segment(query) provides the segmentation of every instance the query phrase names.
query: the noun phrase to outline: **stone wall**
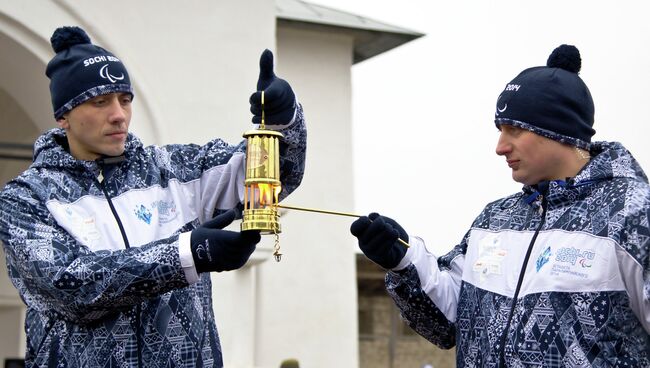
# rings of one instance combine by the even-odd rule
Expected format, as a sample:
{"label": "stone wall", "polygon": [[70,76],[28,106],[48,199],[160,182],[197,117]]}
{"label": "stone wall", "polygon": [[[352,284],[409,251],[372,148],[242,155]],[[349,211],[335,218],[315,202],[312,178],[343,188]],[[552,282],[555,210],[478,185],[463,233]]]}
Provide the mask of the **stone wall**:
{"label": "stone wall", "polygon": [[442,350],[417,334],[405,324],[401,318],[397,309],[385,290],[383,279],[386,272],[361,256],[357,260],[359,296],[358,302],[359,308],[359,359],[361,368],[424,368],[427,364],[436,368],[455,367],[455,349],[447,350]]}

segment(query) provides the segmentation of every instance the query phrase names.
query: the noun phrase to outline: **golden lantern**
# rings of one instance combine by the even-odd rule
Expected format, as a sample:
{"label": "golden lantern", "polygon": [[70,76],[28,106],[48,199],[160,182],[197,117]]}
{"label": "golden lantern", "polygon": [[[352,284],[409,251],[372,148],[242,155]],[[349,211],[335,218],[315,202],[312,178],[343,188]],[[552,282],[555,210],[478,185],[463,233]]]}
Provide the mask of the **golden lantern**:
{"label": "golden lantern", "polygon": [[278,198],[281,188],[279,162],[279,139],[284,136],[278,132],[265,129],[264,100],[264,94],[262,90],[261,99],[262,115],[259,129],[247,131],[242,136],[247,139],[247,146],[243,219],[241,225],[241,230],[258,230],[263,234],[274,234],[276,238],[274,256],[278,262],[282,258],[279,249],[279,234],[281,230],[278,209]]}

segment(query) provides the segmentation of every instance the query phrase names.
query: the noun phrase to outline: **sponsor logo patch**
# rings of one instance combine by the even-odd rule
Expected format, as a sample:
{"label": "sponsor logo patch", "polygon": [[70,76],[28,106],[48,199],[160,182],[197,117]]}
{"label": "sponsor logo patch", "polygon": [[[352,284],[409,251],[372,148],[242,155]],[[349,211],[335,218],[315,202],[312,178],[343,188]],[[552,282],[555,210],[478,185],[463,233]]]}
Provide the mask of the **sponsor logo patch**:
{"label": "sponsor logo patch", "polygon": [[507,254],[506,250],[500,246],[498,237],[487,237],[481,240],[478,245],[479,251],[479,256],[472,266],[472,271],[479,273],[479,279],[481,282],[485,281],[488,276],[492,274],[498,275],[503,273],[502,265],[504,258]]}
{"label": "sponsor logo patch", "polygon": [[85,217],[77,213],[68,206],[64,211],[65,215],[67,218],[67,222],[71,224],[72,232],[77,235],[84,244],[91,245],[101,238],[101,234],[97,228],[95,217]]}

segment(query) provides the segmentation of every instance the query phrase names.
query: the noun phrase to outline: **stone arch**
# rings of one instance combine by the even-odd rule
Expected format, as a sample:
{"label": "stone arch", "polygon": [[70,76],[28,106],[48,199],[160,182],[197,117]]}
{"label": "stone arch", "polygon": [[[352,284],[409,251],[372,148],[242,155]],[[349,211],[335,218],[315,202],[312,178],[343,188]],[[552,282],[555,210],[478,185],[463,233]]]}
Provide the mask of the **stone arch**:
{"label": "stone arch", "polygon": [[[6,181],[17,175],[28,166],[30,161],[26,159],[12,159],[6,157],[17,156],[28,157],[32,155],[29,147],[40,133],[55,126],[51,112],[47,79],[44,73],[47,56],[52,53],[48,50],[48,43],[22,24],[0,12],[0,47],[3,51],[0,56],[0,140],[3,144],[0,152],[4,153],[5,158],[0,159],[0,184],[4,185]],[[4,144],[27,147],[25,149],[17,149]]]}

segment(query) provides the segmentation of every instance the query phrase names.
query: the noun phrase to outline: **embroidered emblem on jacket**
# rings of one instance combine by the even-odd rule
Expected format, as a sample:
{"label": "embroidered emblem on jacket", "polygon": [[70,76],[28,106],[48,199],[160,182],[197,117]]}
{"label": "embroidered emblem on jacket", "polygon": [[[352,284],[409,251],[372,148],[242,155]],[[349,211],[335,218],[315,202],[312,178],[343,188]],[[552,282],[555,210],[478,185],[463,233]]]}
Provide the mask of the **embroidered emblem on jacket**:
{"label": "embroidered emblem on jacket", "polygon": [[163,224],[168,223],[174,220],[178,216],[178,212],[176,209],[176,204],[172,201],[166,201],[160,200],[152,203],[152,207],[158,210],[158,214],[159,220],[159,224]]}
{"label": "embroidered emblem on jacket", "polygon": [[140,206],[136,208],[134,212],[138,218],[148,224],[152,223],[151,222],[152,214],[150,210],[143,205],[140,205]]}
{"label": "embroidered emblem on jacket", "polygon": [[552,254],[550,245],[541,253],[537,259],[536,264],[536,272],[539,272],[542,267],[549,261]]}
{"label": "embroidered emblem on jacket", "polygon": [[571,247],[567,247],[559,249],[556,259],[557,262],[569,263],[572,265],[580,264],[579,265],[584,268],[590,268],[593,260],[595,256],[595,252],[588,250],[581,251],[581,250]]}
{"label": "embroidered emblem on jacket", "polygon": [[563,275],[582,278],[583,279],[588,279],[592,272],[591,270],[582,270],[592,268],[592,264],[596,254],[593,250],[582,250],[572,247],[565,247],[560,249],[559,249],[550,273],[552,275]]}

